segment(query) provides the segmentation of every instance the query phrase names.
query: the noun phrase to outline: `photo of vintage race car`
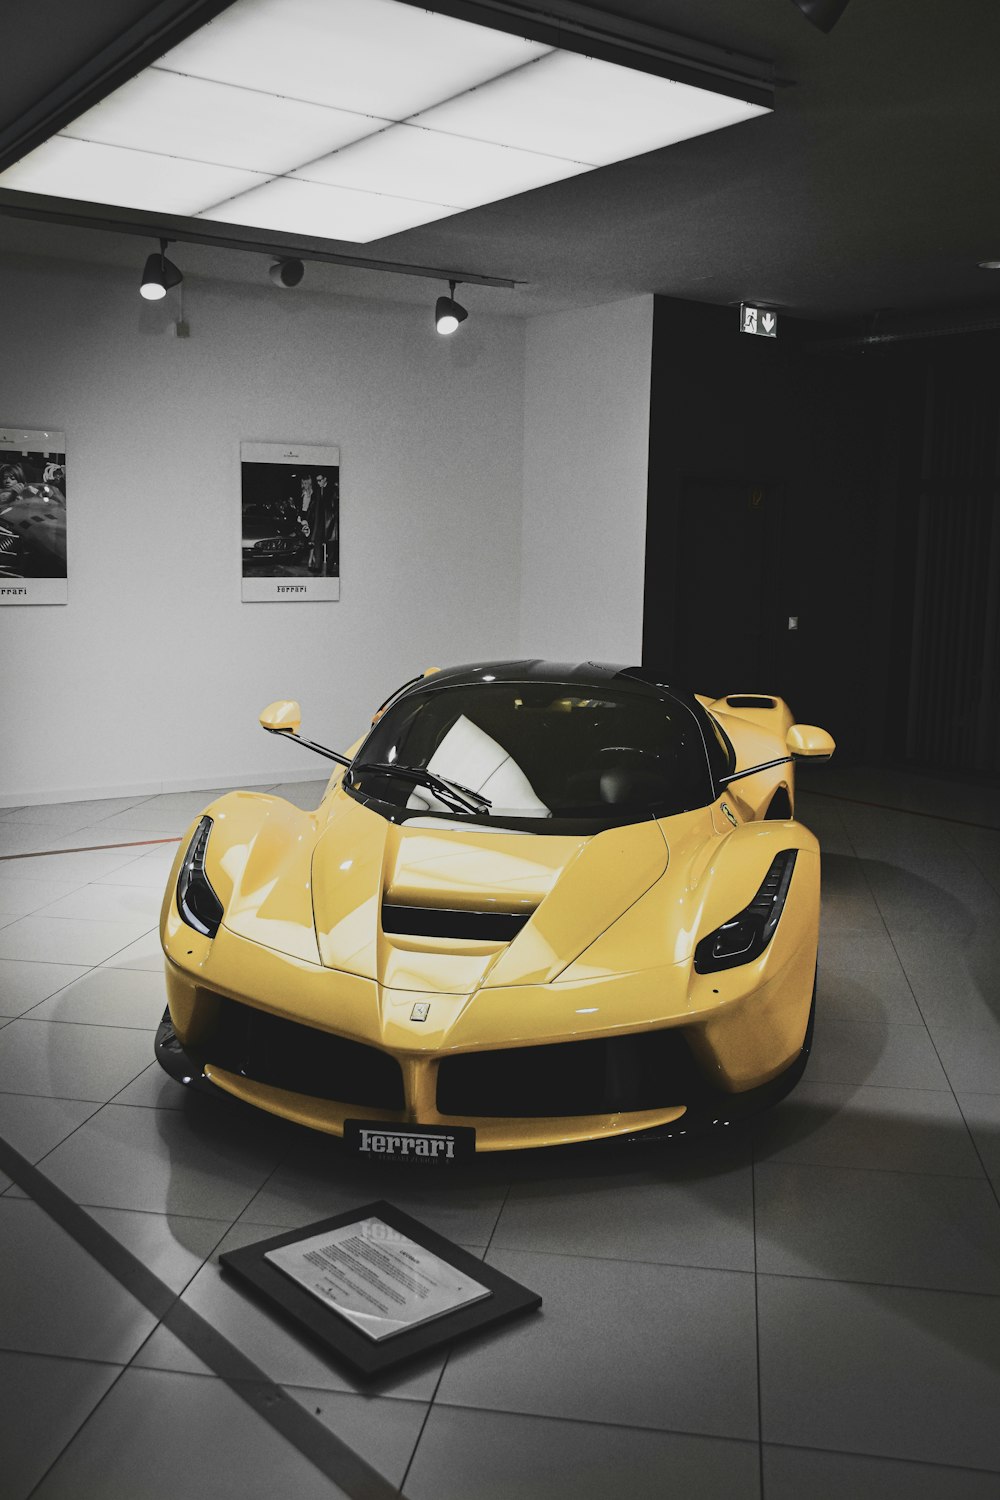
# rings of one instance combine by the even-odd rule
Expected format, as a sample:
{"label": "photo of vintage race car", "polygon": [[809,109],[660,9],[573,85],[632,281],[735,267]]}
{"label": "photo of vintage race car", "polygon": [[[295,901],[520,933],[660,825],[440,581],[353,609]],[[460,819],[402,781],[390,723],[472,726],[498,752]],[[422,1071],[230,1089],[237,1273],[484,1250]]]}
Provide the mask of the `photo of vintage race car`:
{"label": "photo of vintage race car", "polygon": [[338,762],[318,809],[309,813],[276,796],[238,790],[211,803],[181,841],[160,914],[168,1002],[155,1053],[172,1077],[346,1139],[357,1149],[450,1160],[461,1152],[419,1143],[443,1138],[481,1152],[646,1135],[680,1135],[723,1126],[781,1097],[799,1077],[810,1048],[819,924],[820,864],[817,840],[795,817],[794,761],[830,758],[834,742],[824,730],[796,723],[780,697],[738,693],[715,701],[669,686],[644,669],[528,660],[431,670],[400,688],[376,713],[366,736],[343,755],[301,738],[298,704],[275,702],[260,716],[263,728]]}
{"label": "photo of vintage race car", "polygon": [[291,503],[286,500],[259,500],[242,507],[242,554],[244,574],[263,568],[272,571],[274,563],[293,563],[303,559],[309,538]]}

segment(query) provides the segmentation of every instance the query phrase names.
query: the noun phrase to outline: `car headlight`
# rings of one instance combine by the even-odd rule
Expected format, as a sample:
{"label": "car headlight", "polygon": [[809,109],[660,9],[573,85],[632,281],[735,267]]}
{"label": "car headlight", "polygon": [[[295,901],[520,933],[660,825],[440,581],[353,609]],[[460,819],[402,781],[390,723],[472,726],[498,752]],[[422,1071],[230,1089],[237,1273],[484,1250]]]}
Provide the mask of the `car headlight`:
{"label": "car headlight", "polygon": [[796,850],[784,850],[775,857],[762,884],[751,903],[742,911],[700,941],[695,950],[694,966],[697,973],[715,972],[753,961],[766,948],[777,926],[786,898],[796,857]]}
{"label": "car headlight", "polygon": [[188,849],[178,877],[176,892],[179,913],[187,924],[203,935],[214,937],[222,920],[223,907],[209,881],[205,869],[205,853],[213,822],[209,816],[203,816]]}

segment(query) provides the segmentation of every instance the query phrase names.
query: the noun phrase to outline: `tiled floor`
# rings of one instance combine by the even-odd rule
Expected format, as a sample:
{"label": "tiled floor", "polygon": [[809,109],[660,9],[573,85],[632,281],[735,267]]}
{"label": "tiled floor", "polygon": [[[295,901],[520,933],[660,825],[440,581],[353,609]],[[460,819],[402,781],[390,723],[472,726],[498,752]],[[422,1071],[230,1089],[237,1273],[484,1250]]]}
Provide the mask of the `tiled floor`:
{"label": "tiled floor", "polygon": [[[664,1500],[1000,1500],[1000,795],[926,780],[830,769],[801,800],[800,813],[824,844],[824,910],[815,1050],[802,1084],[749,1134],[684,1150],[643,1147],[479,1162],[447,1180],[348,1166],[332,1142],[224,1102],[186,1095],[149,1060],[163,996],[155,923],[174,844],[149,842],[177,836],[212,794],[200,792],[0,812],[0,853],[36,856],[0,863],[0,1133],[317,1423],[414,1500]],[[0,1177],[0,1486],[5,1500],[152,1500],[173,1495],[334,1497],[343,1493],[19,1187]],[[218,1253],[382,1195],[544,1295],[543,1313],[365,1388],[221,1277]],[[278,789],[311,806],[322,783]]]}

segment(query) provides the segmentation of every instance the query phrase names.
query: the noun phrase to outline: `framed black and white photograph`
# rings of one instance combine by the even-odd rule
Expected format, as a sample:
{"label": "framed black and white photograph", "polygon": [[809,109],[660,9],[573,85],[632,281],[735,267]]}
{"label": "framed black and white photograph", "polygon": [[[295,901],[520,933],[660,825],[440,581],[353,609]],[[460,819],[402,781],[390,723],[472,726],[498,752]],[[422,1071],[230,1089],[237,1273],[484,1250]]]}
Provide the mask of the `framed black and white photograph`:
{"label": "framed black and white photograph", "polygon": [[65,440],[63,432],[0,428],[0,604],[66,604],[68,596],[66,540],[66,473]]}
{"label": "framed black and white photograph", "polygon": [[244,602],[299,602],[340,599],[339,534],[340,506],[340,455],[338,446],[243,442],[241,446],[242,555],[242,598]]}

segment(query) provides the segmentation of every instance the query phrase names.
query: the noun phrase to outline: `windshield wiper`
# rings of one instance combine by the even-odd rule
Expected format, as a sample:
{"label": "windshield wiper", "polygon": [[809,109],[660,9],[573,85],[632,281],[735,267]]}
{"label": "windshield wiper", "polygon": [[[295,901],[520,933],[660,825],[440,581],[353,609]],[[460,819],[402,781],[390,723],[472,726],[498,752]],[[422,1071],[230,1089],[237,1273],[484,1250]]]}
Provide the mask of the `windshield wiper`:
{"label": "windshield wiper", "polygon": [[350,766],[351,773],[372,773],[398,777],[426,787],[432,791],[442,800],[465,811],[480,814],[492,808],[492,801],[480,793],[441,776],[427,768],[411,767],[390,762],[363,762]]}

